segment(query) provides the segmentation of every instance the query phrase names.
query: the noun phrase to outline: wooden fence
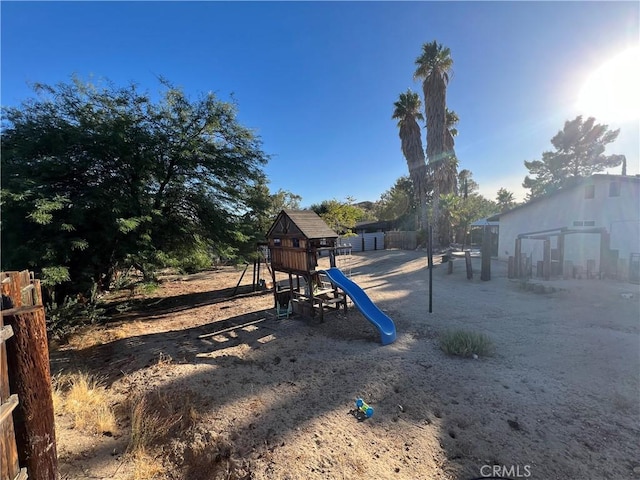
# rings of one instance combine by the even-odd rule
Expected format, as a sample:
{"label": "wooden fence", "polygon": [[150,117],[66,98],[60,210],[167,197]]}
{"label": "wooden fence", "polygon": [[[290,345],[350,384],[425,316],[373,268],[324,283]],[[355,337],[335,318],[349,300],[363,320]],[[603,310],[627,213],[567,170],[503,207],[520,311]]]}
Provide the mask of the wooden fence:
{"label": "wooden fence", "polygon": [[417,247],[417,231],[389,231],[385,233],[385,248],[390,249],[394,248],[408,250],[415,250]]}
{"label": "wooden fence", "polygon": [[57,476],[57,459],[48,347],[44,309],[39,281],[29,271],[0,273],[2,292],[2,313],[0,323],[0,441],[1,452],[0,480],[11,480],[26,479],[27,475],[36,480],[55,480]]}
{"label": "wooden fence", "polygon": [[5,342],[13,337],[13,328],[9,325],[5,326],[1,316],[0,318],[0,479],[5,480],[12,480],[16,478],[26,478],[26,469],[20,469],[17,450],[13,418],[13,411],[19,403],[17,394],[10,394],[9,386],[7,360],[6,347]]}

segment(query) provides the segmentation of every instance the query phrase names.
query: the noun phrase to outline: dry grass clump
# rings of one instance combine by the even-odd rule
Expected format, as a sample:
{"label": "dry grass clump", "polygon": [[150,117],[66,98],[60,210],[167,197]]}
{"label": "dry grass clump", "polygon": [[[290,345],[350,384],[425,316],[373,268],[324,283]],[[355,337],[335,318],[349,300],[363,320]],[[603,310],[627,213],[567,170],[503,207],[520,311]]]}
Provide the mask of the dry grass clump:
{"label": "dry grass clump", "polygon": [[492,356],[494,349],[493,343],[490,338],[483,334],[464,330],[453,330],[445,333],[441,338],[441,348],[445,353],[464,357],[483,356]]}
{"label": "dry grass clump", "polygon": [[[128,400],[131,423],[131,431],[128,448],[133,464],[133,472],[131,480],[150,480],[167,478],[165,473],[176,468],[170,462],[165,465],[162,459],[167,455],[161,455],[162,450],[172,442],[181,440],[189,429],[194,426],[198,416],[194,403],[194,395],[189,391],[176,393],[155,390],[148,392],[136,392]],[[159,360],[170,362],[170,357]]]}
{"label": "dry grass clump", "polygon": [[54,378],[53,387],[53,400],[55,412],[59,414],[68,414],[72,417],[74,428],[86,432],[99,434],[114,433],[117,428],[116,417],[111,407],[112,401],[107,390],[97,378],[87,373],[80,372],[71,374],[60,375]]}
{"label": "dry grass clump", "polygon": [[131,421],[131,434],[129,444],[129,450],[133,463],[133,473],[132,480],[149,480],[169,478],[183,478],[191,480],[249,480],[251,475],[245,461],[235,455],[233,445],[227,441],[196,425],[198,418],[196,407],[196,397],[191,391],[169,392],[154,390],[132,395],[129,400]]}
{"label": "dry grass clump", "polygon": [[147,452],[145,449],[140,449],[133,454],[133,472],[130,480],[153,480],[166,478],[164,475],[165,469],[161,461],[156,457]]}
{"label": "dry grass clump", "polygon": [[187,478],[191,480],[250,480],[252,475],[247,461],[239,457],[232,444],[223,438],[214,436],[207,432],[203,434],[195,432],[188,440],[182,453],[182,465],[178,467],[181,478]]}
{"label": "dry grass clump", "polygon": [[55,415],[64,415],[64,406],[65,396],[60,384],[59,376],[52,378],[52,394],[53,406]]}
{"label": "dry grass clump", "polygon": [[180,438],[188,428],[194,425],[197,419],[197,412],[193,403],[193,396],[188,392],[182,392],[178,395],[173,395],[155,390],[135,395],[130,399],[131,411],[131,436],[129,444],[129,451],[134,453],[150,449],[172,438]]}
{"label": "dry grass clump", "polygon": [[91,325],[80,329],[69,336],[67,343],[68,346],[75,350],[84,350],[92,347],[106,344],[136,335],[144,331],[144,327],[141,322],[137,321],[131,323],[107,327],[100,325]]}

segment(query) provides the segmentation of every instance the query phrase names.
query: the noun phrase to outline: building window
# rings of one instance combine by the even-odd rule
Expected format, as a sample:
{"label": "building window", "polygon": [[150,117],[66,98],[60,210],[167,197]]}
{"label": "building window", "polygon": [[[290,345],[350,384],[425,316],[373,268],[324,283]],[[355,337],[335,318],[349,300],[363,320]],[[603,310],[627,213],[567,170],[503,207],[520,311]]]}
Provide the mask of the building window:
{"label": "building window", "polygon": [[589,185],[585,186],[585,194],[584,198],[587,199],[593,199],[595,196],[595,185]]}
{"label": "building window", "polygon": [[587,227],[591,227],[595,226],[595,221],[573,221],[573,226],[576,227],[583,227],[581,226]]}
{"label": "building window", "polygon": [[609,197],[616,197],[620,196],[620,182],[615,181],[610,183],[609,188]]}
{"label": "building window", "polygon": [[292,240],[292,244],[294,248],[300,248],[300,240],[297,238],[293,238]]}
{"label": "building window", "polygon": [[281,239],[279,238],[274,238],[273,241],[274,242],[274,246],[279,247],[281,246]]}

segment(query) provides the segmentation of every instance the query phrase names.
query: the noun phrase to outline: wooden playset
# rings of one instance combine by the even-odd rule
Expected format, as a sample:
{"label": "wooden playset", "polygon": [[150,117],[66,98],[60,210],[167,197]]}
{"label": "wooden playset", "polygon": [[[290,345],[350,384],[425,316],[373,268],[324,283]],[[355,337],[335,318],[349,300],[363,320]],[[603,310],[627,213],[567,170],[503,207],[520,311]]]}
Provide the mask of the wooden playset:
{"label": "wooden playset", "polygon": [[[270,256],[275,306],[279,310],[288,309],[289,302],[294,313],[314,317],[317,313],[322,321],[324,309],[338,309],[342,306],[346,309],[346,296],[317,270],[319,256],[328,253],[331,267],[336,267],[336,254],[338,235],[312,210],[282,210],[277,217],[267,234],[268,245]],[[276,272],[288,273],[288,286],[278,284],[276,280]]]}

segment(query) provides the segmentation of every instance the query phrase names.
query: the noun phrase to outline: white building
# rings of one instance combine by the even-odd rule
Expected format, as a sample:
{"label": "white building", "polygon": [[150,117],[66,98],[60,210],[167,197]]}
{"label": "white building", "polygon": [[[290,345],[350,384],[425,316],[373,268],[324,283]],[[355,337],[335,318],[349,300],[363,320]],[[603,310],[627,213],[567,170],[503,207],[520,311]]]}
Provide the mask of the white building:
{"label": "white building", "polygon": [[516,241],[519,237],[520,257],[525,259],[535,275],[546,255],[551,264],[551,276],[563,272],[565,276],[569,267],[580,273],[603,273],[620,278],[628,278],[630,261],[637,262],[640,251],[640,176],[628,176],[596,174],[574,185],[539,198],[489,219],[494,220],[499,219],[498,257],[503,260],[516,255]]}

